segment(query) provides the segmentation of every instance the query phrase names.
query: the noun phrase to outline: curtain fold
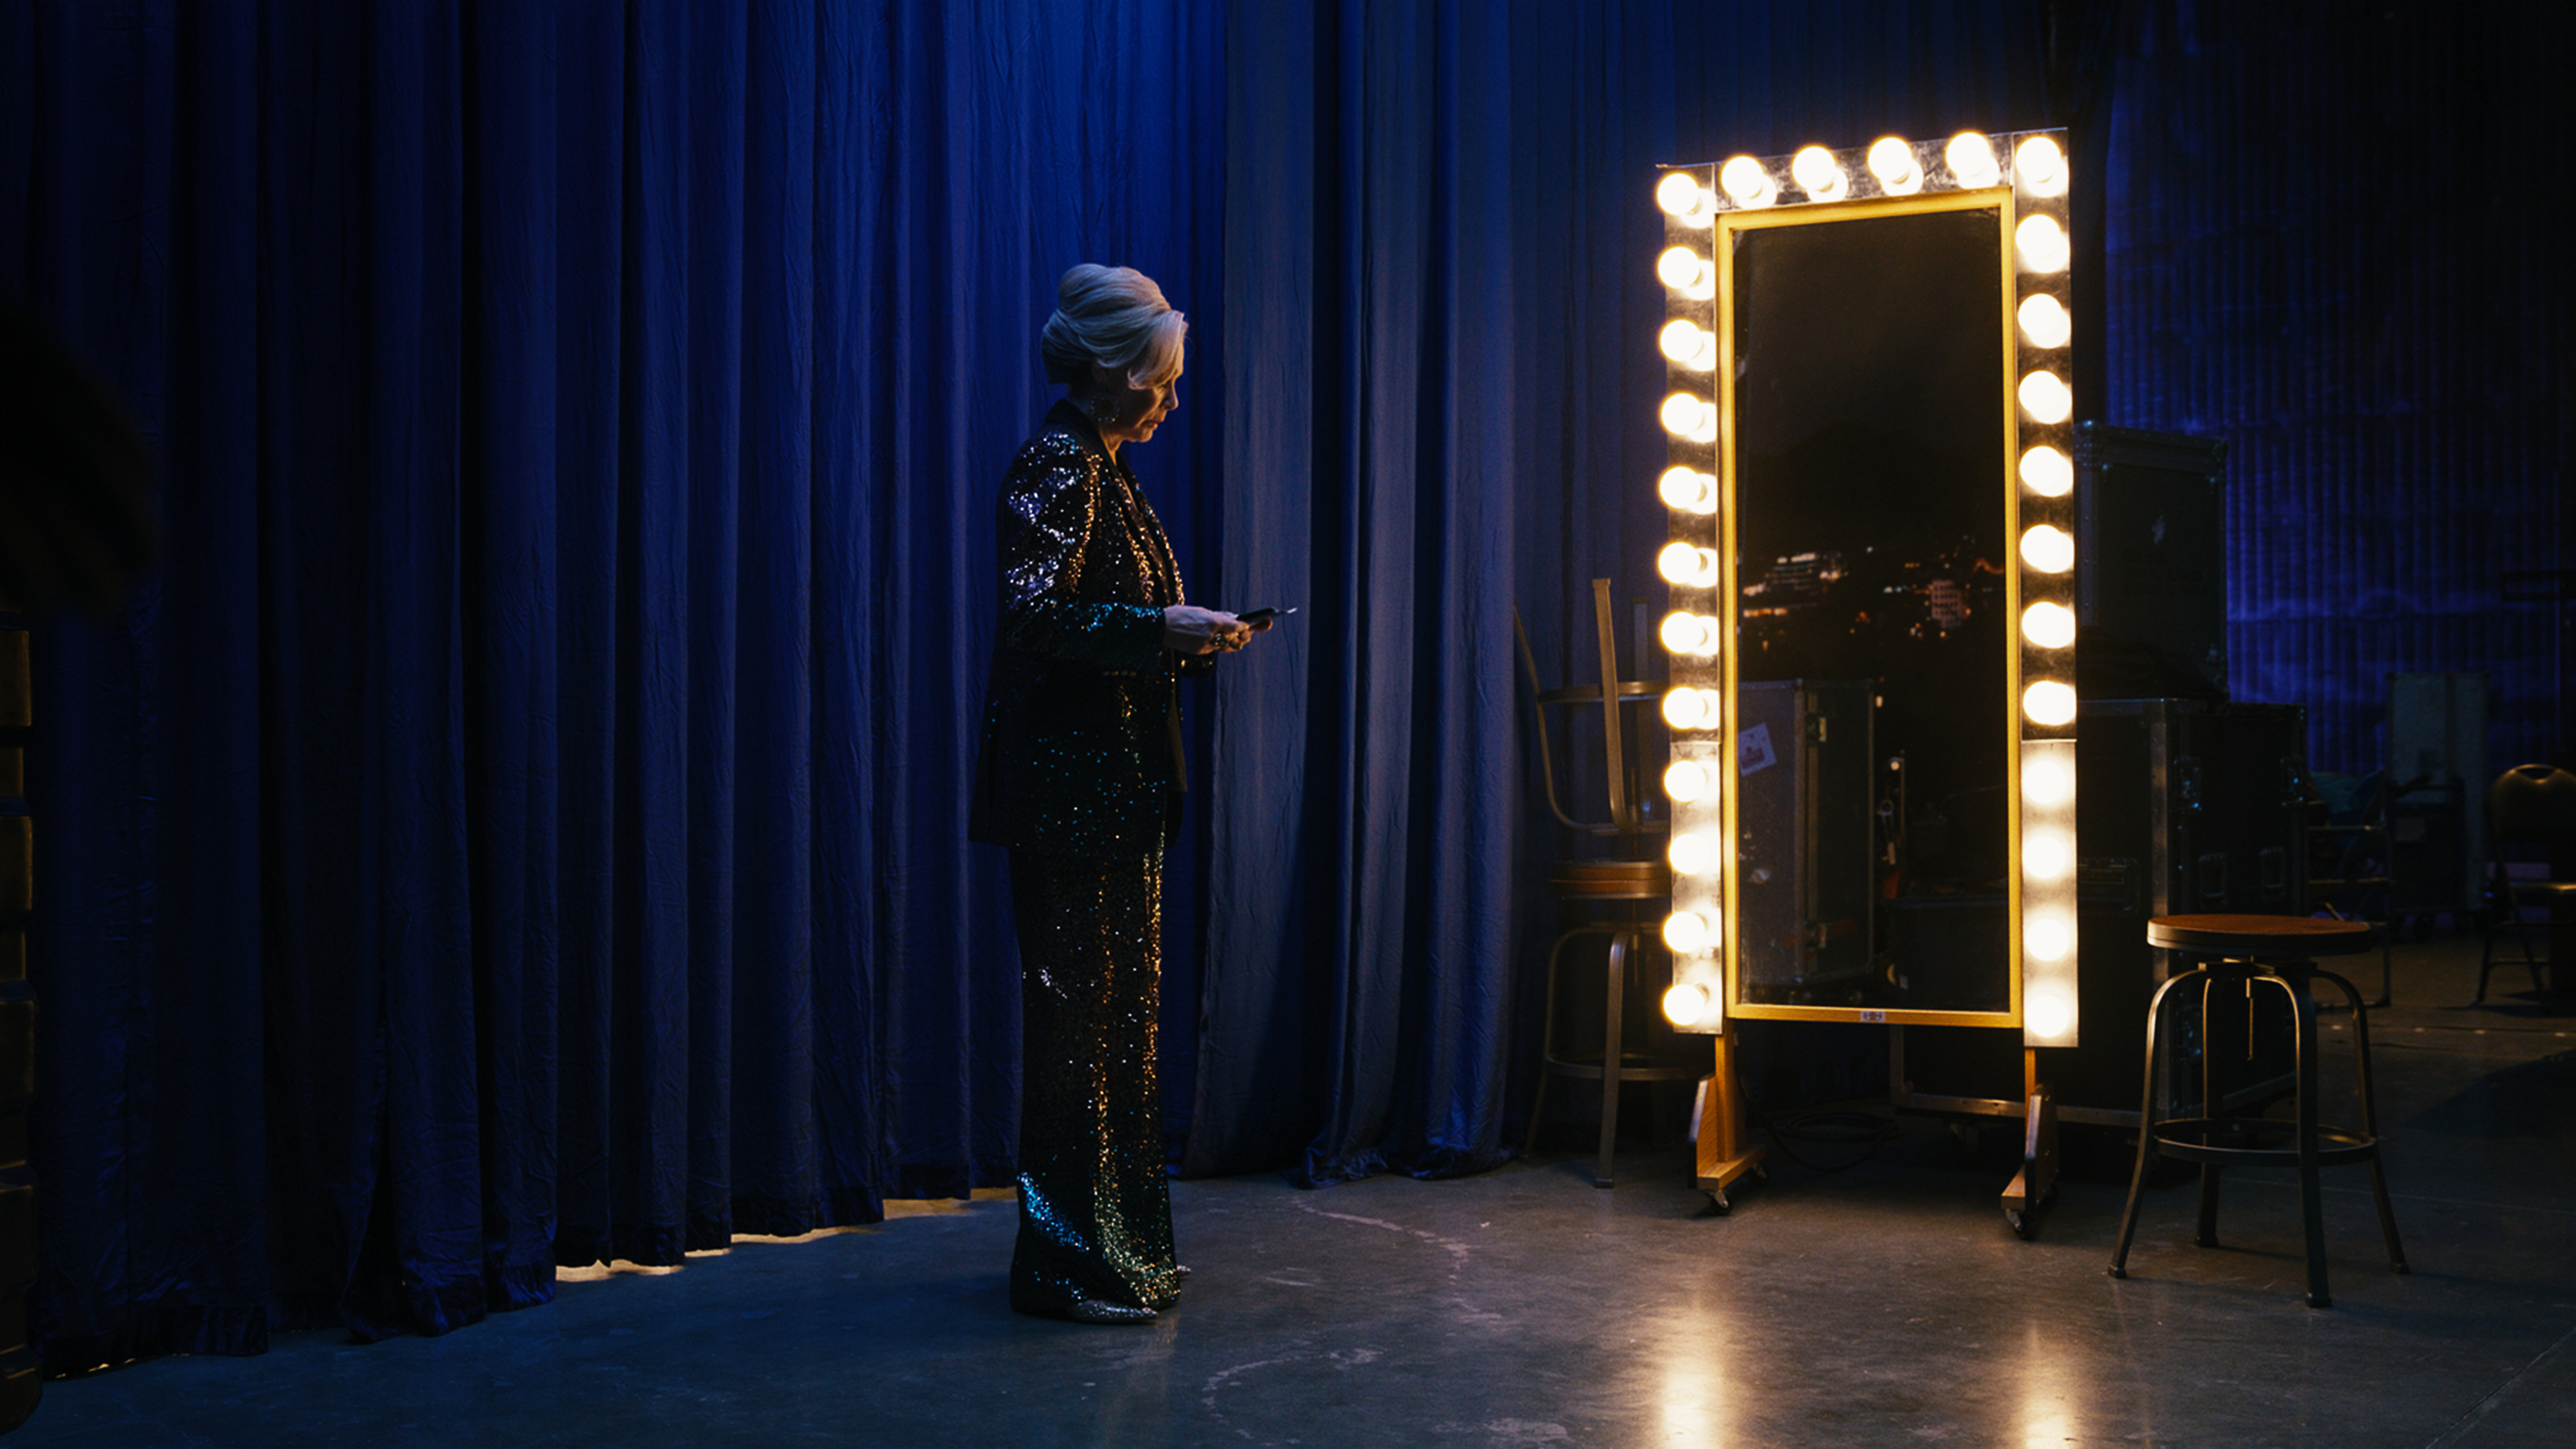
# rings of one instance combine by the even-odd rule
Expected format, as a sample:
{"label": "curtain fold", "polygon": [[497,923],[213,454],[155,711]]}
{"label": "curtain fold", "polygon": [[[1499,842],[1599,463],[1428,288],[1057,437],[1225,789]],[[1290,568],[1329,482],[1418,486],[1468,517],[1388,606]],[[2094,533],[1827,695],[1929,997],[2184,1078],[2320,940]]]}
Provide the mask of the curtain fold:
{"label": "curtain fold", "polygon": [[489,1307],[525,1307],[551,1298],[557,1222],[555,1129],[560,1103],[563,793],[561,627],[562,498],[558,460],[562,303],[555,263],[565,187],[560,92],[546,83],[560,51],[551,7],[533,0],[466,11],[462,35],[466,72],[484,82],[462,118],[468,180],[463,215],[462,350],[478,363],[466,372],[457,443],[462,474],[481,483],[464,491],[458,514],[464,760],[467,892],[472,924],[472,1028],[484,1288]]}

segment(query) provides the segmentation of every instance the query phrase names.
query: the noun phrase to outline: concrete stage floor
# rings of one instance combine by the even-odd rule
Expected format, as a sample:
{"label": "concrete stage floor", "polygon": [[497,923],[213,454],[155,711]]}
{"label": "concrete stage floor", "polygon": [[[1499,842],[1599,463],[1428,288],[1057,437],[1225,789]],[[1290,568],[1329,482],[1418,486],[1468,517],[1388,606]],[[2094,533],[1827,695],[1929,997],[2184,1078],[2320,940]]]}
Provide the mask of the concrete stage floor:
{"label": "concrete stage floor", "polygon": [[2361,1168],[2327,1174],[2333,1309],[2304,1308],[2296,1190],[2287,1171],[2231,1172],[2217,1250],[2192,1246],[2193,1187],[2180,1181],[2152,1189],[2127,1283],[2105,1276],[2126,1180],[2098,1162],[2068,1182],[2031,1243],[2010,1235],[1994,1202],[2010,1167],[1964,1156],[1941,1124],[1916,1120],[1863,1167],[1824,1177],[1785,1164],[1723,1219],[1703,1217],[1682,1149],[1632,1153],[1616,1191],[1597,1191],[1572,1153],[1452,1183],[1381,1180],[1304,1193],[1265,1176],[1175,1186],[1182,1256],[1197,1270],[1180,1307],[1148,1327],[1087,1327],[1014,1317],[1003,1293],[1015,1211],[1006,1197],[908,1209],[876,1228],[740,1245],[668,1273],[622,1272],[563,1282],[558,1302],[445,1336],[352,1347],[331,1333],[284,1334],[264,1358],[163,1358],[53,1385],[13,1446],[524,1445],[1339,1445],[1520,1446],[2071,1445],[2576,1447],[2576,1020],[2527,996],[2528,974],[2500,969],[2490,1006],[2474,1011],[2475,941],[2400,947],[2395,1006],[2373,1015],[2392,1183],[2413,1275],[2388,1272]]}

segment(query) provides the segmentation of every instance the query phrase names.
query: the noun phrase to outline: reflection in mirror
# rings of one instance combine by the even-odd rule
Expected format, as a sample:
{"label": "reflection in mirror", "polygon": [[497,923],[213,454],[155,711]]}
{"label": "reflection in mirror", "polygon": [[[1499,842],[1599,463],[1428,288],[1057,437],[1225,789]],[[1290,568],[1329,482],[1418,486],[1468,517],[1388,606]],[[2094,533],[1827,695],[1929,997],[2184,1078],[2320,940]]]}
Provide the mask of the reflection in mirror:
{"label": "reflection in mirror", "polygon": [[2013,545],[2008,514],[2002,213],[1991,201],[1979,206],[1720,229],[1731,238],[1734,492],[1737,836],[1736,999],[1746,1005],[2001,1013],[2013,1007],[2008,912],[2008,768],[2016,748],[2010,696]]}

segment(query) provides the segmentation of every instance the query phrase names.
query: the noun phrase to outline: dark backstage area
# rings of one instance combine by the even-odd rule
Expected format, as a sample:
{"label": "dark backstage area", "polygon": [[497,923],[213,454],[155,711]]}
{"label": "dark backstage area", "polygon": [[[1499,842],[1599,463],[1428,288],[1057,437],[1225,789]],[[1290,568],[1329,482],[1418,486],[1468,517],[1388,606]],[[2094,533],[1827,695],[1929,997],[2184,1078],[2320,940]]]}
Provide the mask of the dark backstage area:
{"label": "dark backstage area", "polygon": [[0,1437],[60,1449],[787,1445],[2572,1449],[2576,1441],[2576,541],[2566,87],[2576,6],[2427,0],[0,0]]}

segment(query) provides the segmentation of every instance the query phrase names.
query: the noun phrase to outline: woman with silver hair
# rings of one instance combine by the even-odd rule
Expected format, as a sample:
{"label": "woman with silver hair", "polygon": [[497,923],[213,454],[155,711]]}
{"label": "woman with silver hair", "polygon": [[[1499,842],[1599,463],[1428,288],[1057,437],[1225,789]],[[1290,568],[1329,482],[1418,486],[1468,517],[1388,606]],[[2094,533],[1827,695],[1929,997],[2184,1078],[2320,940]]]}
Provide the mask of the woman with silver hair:
{"label": "woman with silver hair", "polygon": [[1268,626],[1188,604],[1168,539],[1120,453],[1125,445],[1149,440],[1176,405],[1186,323],[1151,280],[1132,270],[1084,264],[1065,272],[1039,346],[1048,377],[1068,388],[1009,466],[1001,492],[998,539],[1001,597],[969,838],[1005,846],[1023,977],[1023,1104],[1019,1158],[1020,1227],[1011,1270],[1010,1303],[1021,1312],[1101,1323],[1145,1322],[1172,1303],[1186,1269],[1175,1264],[1156,1081],[1161,855],[1175,831],[1185,779],[1176,684]]}

